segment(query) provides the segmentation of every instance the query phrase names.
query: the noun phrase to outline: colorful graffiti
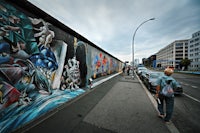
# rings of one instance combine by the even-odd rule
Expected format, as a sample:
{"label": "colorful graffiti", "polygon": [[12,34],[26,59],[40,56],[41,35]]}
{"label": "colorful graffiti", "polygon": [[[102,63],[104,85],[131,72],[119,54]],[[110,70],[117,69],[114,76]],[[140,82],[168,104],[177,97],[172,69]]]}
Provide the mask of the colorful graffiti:
{"label": "colorful graffiti", "polygon": [[93,79],[113,73],[118,72],[120,67],[121,62],[106,54],[100,50],[92,47],[88,47],[88,44],[48,22],[36,16],[27,15],[23,12],[18,10],[12,5],[3,0],[1,0],[0,3],[0,132],[3,133],[15,131],[17,129],[24,126],[29,122],[60,106],[64,103],[84,93],[89,83],[88,80],[92,77]]}
{"label": "colorful graffiti", "polygon": [[[65,61],[67,49],[67,44],[61,40],[54,40],[55,36],[55,32],[49,28],[50,24],[41,19],[30,17],[27,16],[5,2],[1,0],[0,7],[1,17],[0,22],[0,119],[0,132],[9,132],[21,126],[56,107],[85,92],[83,89],[79,88],[80,76],[79,64],[75,55],[73,59],[69,59],[65,65]],[[68,73],[64,75],[68,77],[65,90],[59,88],[61,85],[54,83],[61,78],[63,71],[63,67],[68,67]]]}
{"label": "colorful graffiti", "polygon": [[91,57],[93,61],[92,62],[92,69],[93,73],[92,77],[93,79],[103,76],[108,75],[112,73],[120,71],[118,70],[118,66],[119,67],[116,60],[116,63],[113,58],[108,56],[108,55],[101,52],[97,50],[93,49],[92,51],[92,55]]}

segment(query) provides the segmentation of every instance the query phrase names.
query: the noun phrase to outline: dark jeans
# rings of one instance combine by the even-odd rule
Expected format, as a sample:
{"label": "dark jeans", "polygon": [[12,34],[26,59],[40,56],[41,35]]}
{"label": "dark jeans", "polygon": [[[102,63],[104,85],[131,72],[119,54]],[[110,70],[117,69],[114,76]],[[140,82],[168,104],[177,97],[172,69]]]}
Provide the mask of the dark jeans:
{"label": "dark jeans", "polygon": [[165,121],[169,121],[171,119],[173,111],[174,105],[174,96],[172,97],[168,97],[161,95],[159,95],[159,97],[161,104],[158,104],[158,109],[161,115],[164,115],[164,102],[165,100],[166,108],[166,115],[164,119]]}

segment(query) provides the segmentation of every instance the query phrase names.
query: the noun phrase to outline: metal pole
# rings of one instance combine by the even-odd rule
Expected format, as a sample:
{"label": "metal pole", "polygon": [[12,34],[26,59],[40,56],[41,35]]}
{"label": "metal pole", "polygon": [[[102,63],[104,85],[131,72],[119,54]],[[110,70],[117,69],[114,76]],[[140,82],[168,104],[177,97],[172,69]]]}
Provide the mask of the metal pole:
{"label": "metal pole", "polygon": [[134,66],[135,65],[134,61],[135,63],[134,58],[134,40],[136,33],[139,28],[140,27],[145,23],[152,20],[155,20],[155,18],[150,18],[152,19],[149,19],[141,23],[136,29],[133,35],[132,46],[132,61],[133,65],[132,63],[133,67],[134,70]]}

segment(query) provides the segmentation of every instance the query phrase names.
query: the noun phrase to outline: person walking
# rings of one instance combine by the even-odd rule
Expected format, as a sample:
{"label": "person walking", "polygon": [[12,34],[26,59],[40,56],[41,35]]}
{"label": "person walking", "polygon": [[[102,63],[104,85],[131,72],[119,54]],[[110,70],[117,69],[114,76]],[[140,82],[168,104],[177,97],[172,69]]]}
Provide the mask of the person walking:
{"label": "person walking", "polygon": [[131,74],[130,73],[130,66],[128,66],[127,71],[127,75]]}
{"label": "person walking", "polygon": [[[166,68],[164,71],[164,75],[162,76],[157,80],[156,95],[158,106],[159,115],[158,116],[164,120],[166,124],[169,123],[172,117],[172,115],[174,107],[174,93],[173,89],[175,89],[178,85],[178,84],[174,78],[170,76],[173,74],[173,70],[169,68]],[[165,116],[164,107],[164,101],[166,105],[166,114]]]}
{"label": "person walking", "polygon": [[125,73],[125,67],[124,65],[122,71],[123,69],[123,73]]}

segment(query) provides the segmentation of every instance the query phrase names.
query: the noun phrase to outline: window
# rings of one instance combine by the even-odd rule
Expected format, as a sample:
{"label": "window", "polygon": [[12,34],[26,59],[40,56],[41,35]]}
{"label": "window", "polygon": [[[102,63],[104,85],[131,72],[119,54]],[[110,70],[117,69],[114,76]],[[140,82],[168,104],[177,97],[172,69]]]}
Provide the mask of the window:
{"label": "window", "polygon": [[200,43],[196,43],[195,46],[198,46],[199,44]]}
{"label": "window", "polygon": [[183,54],[176,54],[176,56],[183,56]]}
{"label": "window", "polygon": [[176,60],[182,60],[184,58],[176,58]]}
{"label": "window", "polygon": [[179,50],[180,51],[176,51],[177,54],[179,54],[183,52]]}
{"label": "window", "polygon": [[176,47],[183,47],[183,43],[176,43]]}

